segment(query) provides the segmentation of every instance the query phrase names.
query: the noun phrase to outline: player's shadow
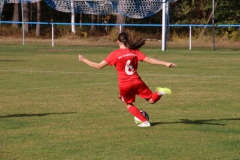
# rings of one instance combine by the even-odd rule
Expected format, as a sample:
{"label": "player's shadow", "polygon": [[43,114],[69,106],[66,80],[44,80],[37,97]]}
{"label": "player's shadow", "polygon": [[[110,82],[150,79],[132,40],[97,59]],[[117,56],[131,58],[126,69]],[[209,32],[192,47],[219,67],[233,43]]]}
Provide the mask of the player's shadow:
{"label": "player's shadow", "polygon": [[78,112],[63,112],[61,113],[45,113],[31,114],[10,114],[2,116],[0,116],[0,118],[9,118],[24,117],[37,117],[46,116],[60,114],[58,115],[65,114],[74,114]]}
{"label": "player's shadow", "polygon": [[184,124],[188,124],[203,125],[216,125],[223,126],[227,125],[219,122],[222,121],[236,121],[236,120],[240,121],[240,118],[223,118],[221,119],[208,119],[198,120],[182,119],[178,120],[180,121],[170,122],[151,122],[152,127],[153,126],[165,124],[176,124],[180,123]]}

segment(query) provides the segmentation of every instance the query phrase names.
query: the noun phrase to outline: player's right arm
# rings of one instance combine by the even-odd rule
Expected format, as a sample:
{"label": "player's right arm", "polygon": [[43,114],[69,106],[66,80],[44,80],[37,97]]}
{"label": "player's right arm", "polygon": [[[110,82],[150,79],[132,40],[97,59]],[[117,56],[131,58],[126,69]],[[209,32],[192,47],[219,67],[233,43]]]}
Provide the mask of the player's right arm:
{"label": "player's right arm", "polygon": [[93,62],[85,58],[81,55],[79,53],[79,57],[78,55],[79,59],[79,61],[83,62],[88,65],[92,67],[97,69],[101,69],[109,64],[104,60],[99,63]]}

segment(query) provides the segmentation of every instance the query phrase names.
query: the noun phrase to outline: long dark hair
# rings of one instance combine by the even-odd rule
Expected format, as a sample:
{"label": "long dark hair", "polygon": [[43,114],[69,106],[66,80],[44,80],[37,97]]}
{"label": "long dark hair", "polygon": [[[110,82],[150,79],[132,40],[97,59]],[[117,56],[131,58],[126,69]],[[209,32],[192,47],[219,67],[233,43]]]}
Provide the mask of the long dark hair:
{"label": "long dark hair", "polygon": [[118,41],[122,42],[124,45],[130,49],[134,49],[132,50],[138,49],[144,45],[145,44],[145,40],[138,36],[133,37],[133,34],[129,32],[128,33],[126,32],[121,32],[118,36]]}

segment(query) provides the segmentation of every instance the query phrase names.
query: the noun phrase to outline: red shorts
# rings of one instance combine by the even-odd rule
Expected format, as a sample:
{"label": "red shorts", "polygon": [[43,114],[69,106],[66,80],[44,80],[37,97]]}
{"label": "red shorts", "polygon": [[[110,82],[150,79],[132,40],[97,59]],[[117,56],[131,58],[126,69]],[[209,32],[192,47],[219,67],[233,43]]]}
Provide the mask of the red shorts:
{"label": "red shorts", "polygon": [[125,85],[126,84],[119,86],[120,95],[119,99],[120,99],[126,103],[129,104],[135,102],[135,96],[137,95],[142,98],[146,99],[150,99],[152,96],[152,92],[145,83],[142,80],[138,80],[136,81],[129,83],[131,84]]}

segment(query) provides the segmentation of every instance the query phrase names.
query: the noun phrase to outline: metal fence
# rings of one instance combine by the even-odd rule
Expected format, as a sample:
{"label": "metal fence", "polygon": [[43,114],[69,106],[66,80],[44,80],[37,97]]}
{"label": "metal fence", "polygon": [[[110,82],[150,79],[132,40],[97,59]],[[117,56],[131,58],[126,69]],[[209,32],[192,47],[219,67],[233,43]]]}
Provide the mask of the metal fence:
{"label": "metal fence", "polygon": [[[53,22],[28,22],[10,21],[0,21],[0,24],[20,24],[25,25],[23,24],[42,25],[51,25],[52,31],[52,47],[54,47],[54,26],[61,25],[65,25],[69,26],[73,25],[78,26],[100,26],[107,27],[114,26],[112,27],[119,26],[119,32],[121,32],[121,28],[124,27],[162,27],[162,24],[118,24],[100,23],[71,23]],[[189,28],[189,48],[191,51],[192,45],[192,28],[195,27],[217,28],[226,27],[236,28],[240,28],[240,24],[215,24],[214,26],[209,24],[169,24],[165,27],[185,27]],[[213,30],[212,38],[213,40],[213,49],[215,45],[214,36],[214,28]],[[23,30],[23,45],[25,45],[25,34]]]}

